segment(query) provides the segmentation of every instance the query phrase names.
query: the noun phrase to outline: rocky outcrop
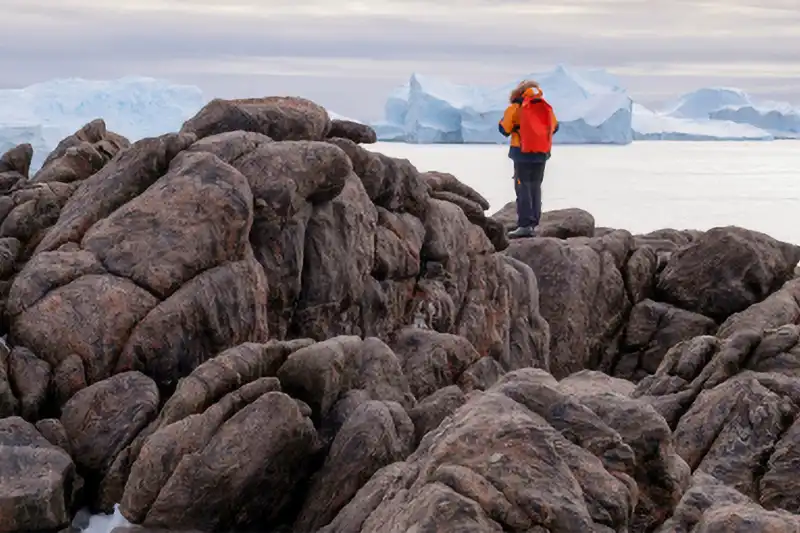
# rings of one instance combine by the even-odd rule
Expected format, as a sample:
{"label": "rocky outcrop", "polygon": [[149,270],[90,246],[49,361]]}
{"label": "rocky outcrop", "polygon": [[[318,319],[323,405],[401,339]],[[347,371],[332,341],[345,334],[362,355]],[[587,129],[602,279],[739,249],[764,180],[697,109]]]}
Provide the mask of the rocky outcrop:
{"label": "rocky outcrop", "polygon": [[597,226],[591,214],[577,208],[547,212],[534,238],[507,241],[505,229],[513,223],[513,206],[487,217],[487,199],[449,173],[418,171],[410,162],[365,149],[372,131],[329,118],[325,109],[303,98],[213,100],[176,133],[129,143],[95,120],[62,142],[35,177],[28,177],[31,149],[23,144],[0,158],[0,383],[0,531],[42,533],[64,530],[75,512],[117,512],[146,531],[283,531],[331,533],[409,531],[697,533],[715,531],[796,531],[800,514],[800,490],[794,480],[800,429],[800,281],[792,279],[800,248],[742,228],[724,227],[702,232],[665,229],[643,235]]}

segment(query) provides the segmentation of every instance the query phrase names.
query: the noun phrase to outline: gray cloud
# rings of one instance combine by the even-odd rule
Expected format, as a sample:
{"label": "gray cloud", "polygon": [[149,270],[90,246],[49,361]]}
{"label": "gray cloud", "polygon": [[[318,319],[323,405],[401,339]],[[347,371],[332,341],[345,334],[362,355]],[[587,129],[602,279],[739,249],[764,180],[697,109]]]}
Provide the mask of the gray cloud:
{"label": "gray cloud", "polygon": [[385,93],[406,80],[412,71],[445,76],[459,82],[500,82],[559,63],[606,68],[620,76],[637,99],[651,103],[703,85],[735,85],[762,97],[789,100],[800,105],[800,16],[795,0],[669,0],[564,0],[560,2],[440,0],[433,2],[391,0],[347,1],[270,0],[267,6],[253,0],[129,0],[122,4],[81,0],[0,0],[4,16],[0,21],[0,86],[13,87],[58,76],[111,77],[129,74],[152,75],[200,85],[209,96],[300,93],[343,113],[366,118],[379,117]]}

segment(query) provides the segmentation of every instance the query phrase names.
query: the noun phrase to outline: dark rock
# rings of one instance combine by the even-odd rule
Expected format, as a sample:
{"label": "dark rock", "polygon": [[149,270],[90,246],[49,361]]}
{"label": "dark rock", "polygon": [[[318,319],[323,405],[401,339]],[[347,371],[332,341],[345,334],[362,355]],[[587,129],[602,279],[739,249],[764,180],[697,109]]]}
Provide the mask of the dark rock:
{"label": "dark rock", "polygon": [[333,119],[330,126],[327,136],[329,138],[344,138],[360,144],[371,144],[377,142],[377,135],[373,128],[365,124],[347,120]]}
{"label": "dark rock", "polygon": [[754,304],[763,300],[792,278],[793,270],[800,260],[800,247],[778,241],[764,234],[732,226],[712,229],[673,254],[658,279],[658,292],[665,300],[682,308],[702,314],[720,322]]}

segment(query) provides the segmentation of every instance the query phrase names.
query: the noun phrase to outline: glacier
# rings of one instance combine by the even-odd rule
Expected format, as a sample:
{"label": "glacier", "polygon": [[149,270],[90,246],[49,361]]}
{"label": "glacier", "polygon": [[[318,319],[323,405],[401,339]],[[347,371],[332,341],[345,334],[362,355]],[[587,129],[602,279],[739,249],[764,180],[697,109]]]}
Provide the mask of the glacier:
{"label": "glacier", "polygon": [[207,102],[199,88],[191,85],[180,85],[149,77],[124,77],[116,80],[55,79],[17,89],[0,89],[0,153],[22,143],[30,143],[35,150],[31,171],[37,170],[48,154],[61,140],[94,119],[103,118],[109,129],[133,141],[146,137],[157,136],[179,129],[182,123],[202,108]]}
{"label": "glacier", "polygon": [[[380,140],[427,144],[432,143],[503,143],[507,141],[498,131],[497,123],[508,104],[508,94],[520,80],[494,87],[482,87],[456,84],[446,80],[414,73],[406,84],[392,91],[385,104],[385,120],[371,123]],[[613,76],[600,69],[578,69],[560,65],[551,71],[525,76],[539,81],[547,99],[553,107],[560,122],[560,130],[554,137],[555,144],[629,144],[633,139],[631,124],[633,103],[626,90]]]}

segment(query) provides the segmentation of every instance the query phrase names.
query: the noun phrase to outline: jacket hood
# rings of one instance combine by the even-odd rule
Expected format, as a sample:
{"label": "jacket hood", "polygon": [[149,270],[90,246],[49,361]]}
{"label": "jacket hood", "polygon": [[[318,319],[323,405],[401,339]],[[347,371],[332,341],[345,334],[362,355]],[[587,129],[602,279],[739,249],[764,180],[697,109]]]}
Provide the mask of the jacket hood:
{"label": "jacket hood", "polygon": [[523,97],[528,98],[540,98],[543,96],[543,92],[541,88],[535,87],[530,87],[523,92]]}

